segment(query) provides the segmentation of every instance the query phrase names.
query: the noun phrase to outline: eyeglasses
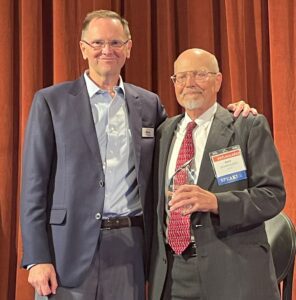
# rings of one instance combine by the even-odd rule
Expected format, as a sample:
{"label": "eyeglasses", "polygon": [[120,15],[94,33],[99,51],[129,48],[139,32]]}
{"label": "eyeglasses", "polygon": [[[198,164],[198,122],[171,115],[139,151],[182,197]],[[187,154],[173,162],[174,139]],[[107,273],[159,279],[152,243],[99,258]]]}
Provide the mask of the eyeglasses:
{"label": "eyeglasses", "polygon": [[104,40],[97,40],[90,43],[84,40],[81,41],[88,45],[95,50],[100,50],[106,46],[106,44],[108,44],[110,48],[114,49],[118,49],[122,47],[126,44],[128,43],[129,39],[125,41],[117,40],[106,41]]}
{"label": "eyeglasses", "polygon": [[195,71],[181,72],[173,75],[173,76],[170,77],[174,84],[185,85],[188,76],[192,76],[196,82],[204,82],[208,80],[211,75],[215,75],[218,73],[214,72],[210,72],[203,70],[197,70]]}

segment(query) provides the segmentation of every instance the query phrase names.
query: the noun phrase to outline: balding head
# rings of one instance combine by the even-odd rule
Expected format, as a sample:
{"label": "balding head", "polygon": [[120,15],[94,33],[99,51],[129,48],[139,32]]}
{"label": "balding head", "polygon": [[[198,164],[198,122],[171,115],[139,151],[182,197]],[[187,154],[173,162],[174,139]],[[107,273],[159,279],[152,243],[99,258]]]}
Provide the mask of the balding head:
{"label": "balding head", "polygon": [[184,72],[192,70],[198,70],[205,69],[208,71],[217,73],[219,72],[219,68],[217,60],[215,56],[211,53],[202,49],[194,48],[186,50],[179,55],[174,64],[174,68],[175,74],[179,72]]}

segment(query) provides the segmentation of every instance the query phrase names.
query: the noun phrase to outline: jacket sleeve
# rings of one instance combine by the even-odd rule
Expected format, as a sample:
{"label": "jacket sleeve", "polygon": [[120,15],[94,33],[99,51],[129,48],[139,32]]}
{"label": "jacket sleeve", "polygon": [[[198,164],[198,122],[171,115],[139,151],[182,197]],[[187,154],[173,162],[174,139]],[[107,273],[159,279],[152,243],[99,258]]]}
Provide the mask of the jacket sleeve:
{"label": "jacket sleeve", "polygon": [[55,141],[53,125],[50,110],[45,98],[41,92],[37,92],[34,98],[27,124],[24,143],[22,171],[21,210],[21,224],[23,247],[23,257],[22,266],[25,267],[30,264],[44,263],[48,263],[52,261],[49,248],[49,242],[47,232],[47,226],[48,222],[47,209],[51,199],[51,182],[55,159]]}

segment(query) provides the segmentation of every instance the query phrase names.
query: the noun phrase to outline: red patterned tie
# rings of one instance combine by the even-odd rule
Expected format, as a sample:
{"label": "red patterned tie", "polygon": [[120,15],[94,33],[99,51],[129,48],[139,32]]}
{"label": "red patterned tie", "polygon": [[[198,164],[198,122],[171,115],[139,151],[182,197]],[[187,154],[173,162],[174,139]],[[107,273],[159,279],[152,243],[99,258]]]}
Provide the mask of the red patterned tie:
{"label": "red patterned tie", "polygon": [[[171,212],[168,225],[168,242],[170,246],[176,254],[181,254],[188,246],[190,242],[190,215],[182,216],[182,208]],[[196,127],[196,123],[193,121],[187,124],[186,133],[181,146],[178,156],[176,166],[176,170],[178,169],[188,161],[193,158],[194,154],[194,146],[192,136],[192,130]],[[174,178],[174,185],[181,185],[186,183],[187,177],[185,170],[177,173]]]}

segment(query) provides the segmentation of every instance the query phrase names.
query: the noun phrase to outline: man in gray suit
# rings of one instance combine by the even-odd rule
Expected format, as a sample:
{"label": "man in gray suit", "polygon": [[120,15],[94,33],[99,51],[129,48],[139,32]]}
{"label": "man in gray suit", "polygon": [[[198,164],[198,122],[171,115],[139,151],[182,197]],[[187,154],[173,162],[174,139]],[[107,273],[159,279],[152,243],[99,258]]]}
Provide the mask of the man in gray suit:
{"label": "man in gray suit", "polygon": [[[216,102],[222,79],[216,58],[209,52],[199,49],[189,49],[180,54],[175,63],[174,68],[175,73],[172,77],[178,102],[185,110],[185,114],[168,119],[157,129],[153,184],[157,215],[152,247],[152,264],[150,276],[150,298],[154,300],[160,299],[241,300],[280,300],[272,257],[263,222],[278,214],[283,208],[285,203],[285,192],[280,164],[267,121],[262,115],[236,118]],[[178,161],[185,155],[186,159],[178,166]],[[183,171],[184,178],[177,177]],[[170,183],[179,187],[171,188]]]}
{"label": "man in gray suit", "polygon": [[124,82],[120,76],[121,69],[130,56],[132,43],[127,21],[114,12],[101,10],[89,13],[84,21],[80,45],[83,57],[88,61],[89,69],[77,80],[56,85],[38,91],[34,98],[26,130],[23,161],[21,220],[24,253],[21,265],[29,269],[29,281],[35,289],[37,300],[49,295],[51,299],[127,299],[144,299],[145,269],[144,264],[149,254],[152,225],[152,202],[148,188],[150,183],[154,145],[154,131],[166,119],[166,114],[157,95],[141,88]]}

